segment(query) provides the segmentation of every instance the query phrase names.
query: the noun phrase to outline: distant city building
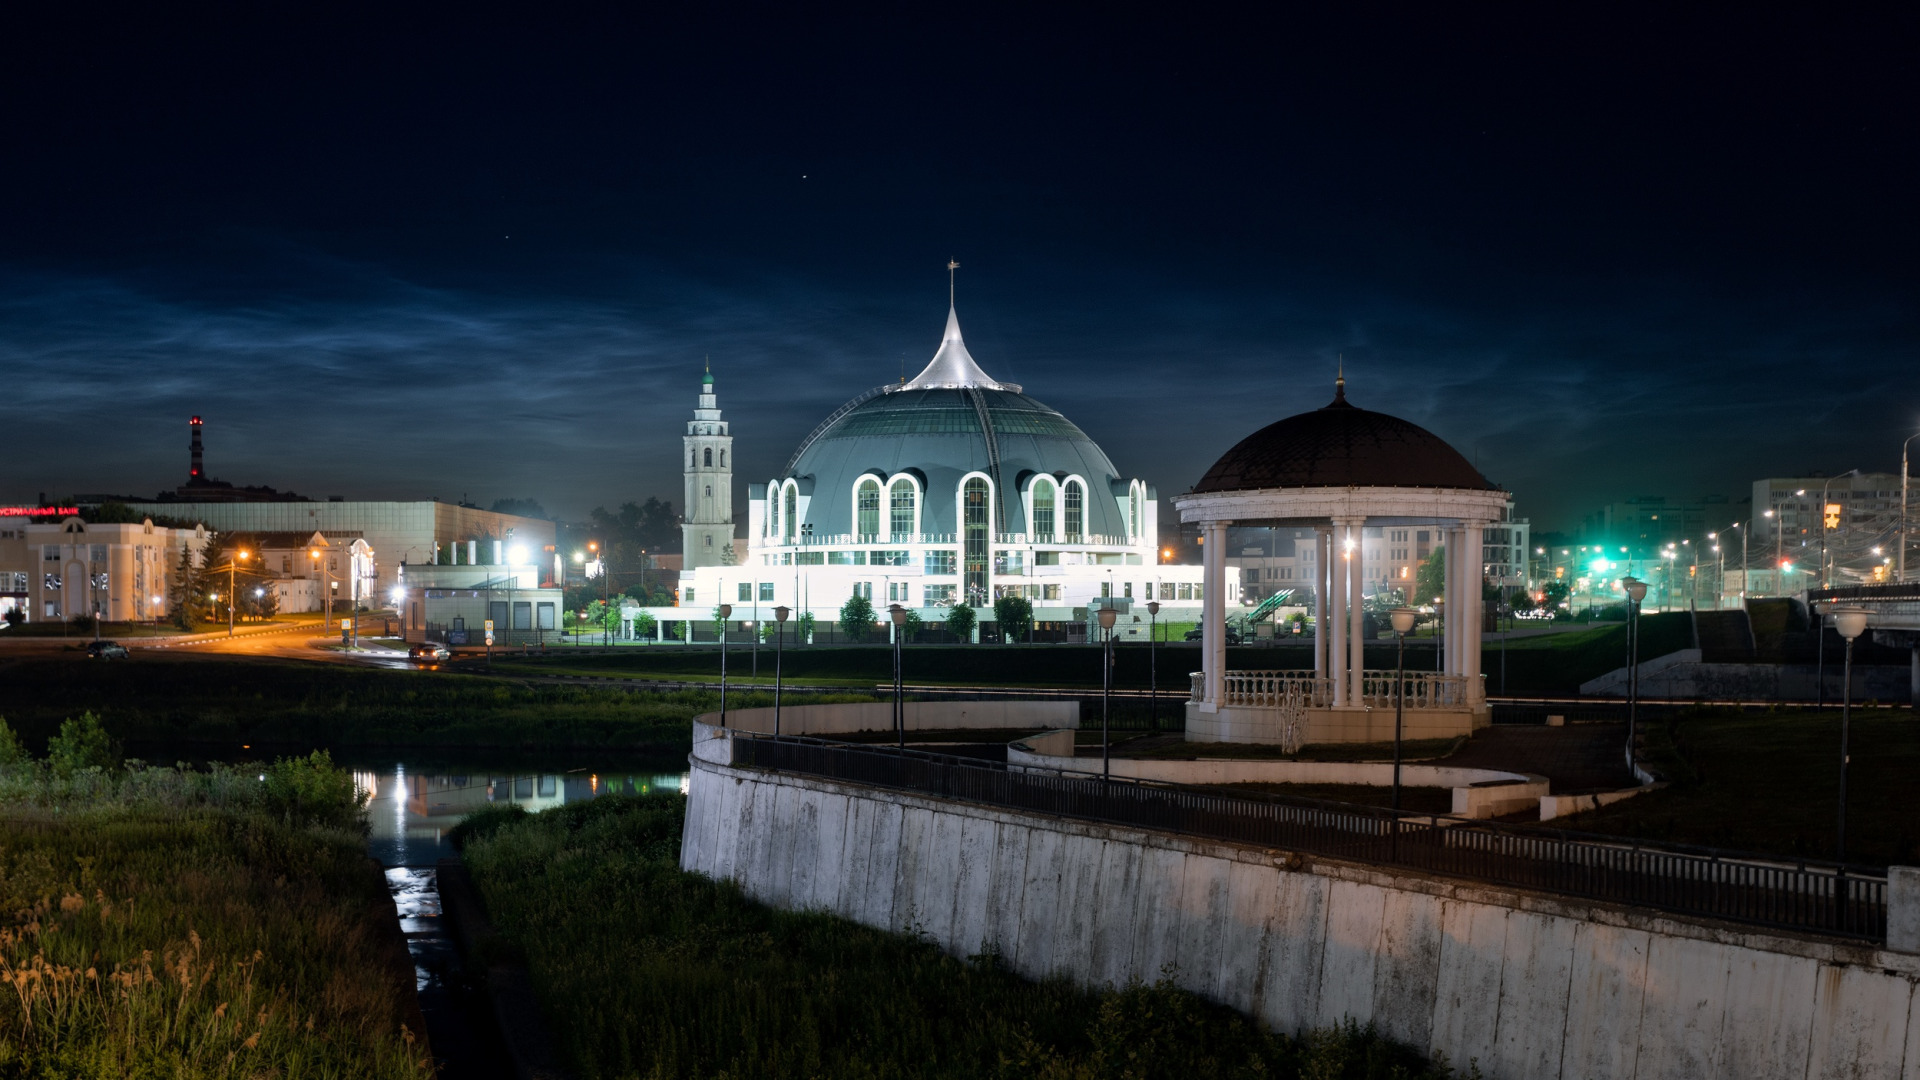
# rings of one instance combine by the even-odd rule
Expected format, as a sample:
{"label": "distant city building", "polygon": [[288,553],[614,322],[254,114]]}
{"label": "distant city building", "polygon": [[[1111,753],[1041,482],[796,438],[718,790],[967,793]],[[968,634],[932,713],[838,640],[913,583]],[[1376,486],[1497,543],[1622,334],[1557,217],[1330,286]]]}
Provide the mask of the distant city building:
{"label": "distant city building", "polygon": [[154,525],[150,520],[136,524],[89,524],[76,515],[53,521],[24,516],[0,518],[0,613],[18,609],[31,621],[58,621],[96,614],[108,621],[159,621],[170,613],[170,588],[184,550],[201,559],[208,535],[204,529],[175,529]]}
{"label": "distant city building", "polygon": [[682,531],[685,568],[693,569],[705,566],[731,565],[735,561],[732,486],[732,439],[717,403],[711,371],[704,373],[697,407],[683,439],[685,491]]}
{"label": "distant city building", "polygon": [[1708,532],[1727,528],[1744,514],[1743,509],[1731,504],[1725,496],[1707,496],[1691,499],[1671,499],[1664,496],[1641,496],[1605,505],[1585,519],[1581,543],[1626,545],[1635,557],[1687,539],[1696,542]]}
{"label": "distant city building", "polygon": [[[1754,569],[1770,568],[1780,572],[1785,562],[1803,570],[1818,585],[1823,541],[1833,585],[1883,580],[1896,559],[1900,526],[1902,487],[1899,474],[1865,473],[1836,477],[1765,478],[1752,484],[1754,531],[1748,543]],[[1795,593],[1807,587],[1808,579],[1787,571],[1776,586]]]}

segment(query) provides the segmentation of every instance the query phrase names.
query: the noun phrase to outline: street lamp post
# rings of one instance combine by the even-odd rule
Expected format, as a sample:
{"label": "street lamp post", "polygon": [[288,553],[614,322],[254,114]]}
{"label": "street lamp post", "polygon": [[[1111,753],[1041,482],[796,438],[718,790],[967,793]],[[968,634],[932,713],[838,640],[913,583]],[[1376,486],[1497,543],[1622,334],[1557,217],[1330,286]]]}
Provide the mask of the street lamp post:
{"label": "street lamp post", "polygon": [[[1864,632],[1869,613],[1866,609],[1857,607],[1840,607],[1831,610],[1836,629],[1845,641],[1845,666],[1846,678],[1843,687],[1843,718],[1842,722],[1836,848],[1836,862],[1844,864],[1845,856],[1847,787],[1851,685],[1851,658],[1855,639]],[[1836,890],[1836,906],[1843,909],[1842,898]],[[1838,873],[1844,874],[1844,865]]]}
{"label": "street lamp post", "polygon": [[1110,780],[1110,699],[1112,668],[1112,631],[1118,612],[1110,606],[1103,606],[1098,613],[1098,621],[1105,638],[1102,646],[1103,662],[1102,731],[1102,781]]}
{"label": "street lamp post", "polygon": [[726,728],[727,698],[727,655],[728,623],[732,610],[731,604],[722,603],[715,609],[720,619],[721,668],[720,709],[721,728]]}
{"label": "street lamp post", "polygon": [[898,749],[904,750],[904,715],[903,702],[902,647],[908,611],[901,605],[895,602],[889,606],[889,613],[893,627],[893,691],[894,717]]}
{"label": "street lamp post", "polygon": [[1153,734],[1158,734],[1157,707],[1157,614],[1160,607],[1158,601],[1150,601],[1147,605],[1150,616],[1150,729]]}
{"label": "street lamp post", "polygon": [[[229,638],[233,637],[235,633],[234,625],[235,597],[237,561],[249,558],[249,553],[244,550],[238,550],[229,560],[229,590],[227,595],[229,603]],[[96,616],[96,626],[98,621]]]}
{"label": "street lamp post", "polygon": [[1620,581],[1628,600],[1629,615],[1628,626],[1628,690],[1629,718],[1626,758],[1630,770],[1635,767],[1636,757],[1638,673],[1637,629],[1641,603],[1647,593],[1647,584],[1628,575]]}
{"label": "street lamp post", "polygon": [[[1402,606],[1390,611],[1390,621],[1397,638],[1397,670],[1395,696],[1396,703],[1392,810],[1399,811],[1401,806],[1401,776],[1404,711],[1405,667],[1405,637],[1414,627],[1418,615],[1414,609]],[[1397,843],[1398,817],[1395,818],[1395,837]]]}
{"label": "street lamp post", "polygon": [[781,663],[785,622],[791,613],[790,609],[784,606],[776,606],[773,611],[776,622],[776,681],[775,704],[775,737],[781,735],[782,669]]}

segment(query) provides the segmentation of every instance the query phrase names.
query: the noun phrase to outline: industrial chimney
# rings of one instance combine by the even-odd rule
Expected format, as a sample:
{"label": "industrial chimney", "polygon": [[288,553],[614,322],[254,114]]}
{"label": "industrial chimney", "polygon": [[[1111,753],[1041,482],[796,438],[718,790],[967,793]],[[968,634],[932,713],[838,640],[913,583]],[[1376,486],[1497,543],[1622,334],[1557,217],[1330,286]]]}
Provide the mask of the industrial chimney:
{"label": "industrial chimney", "polygon": [[197,414],[190,419],[191,441],[190,445],[191,457],[191,465],[190,484],[198,484],[204,481],[203,465],[202,420]]}

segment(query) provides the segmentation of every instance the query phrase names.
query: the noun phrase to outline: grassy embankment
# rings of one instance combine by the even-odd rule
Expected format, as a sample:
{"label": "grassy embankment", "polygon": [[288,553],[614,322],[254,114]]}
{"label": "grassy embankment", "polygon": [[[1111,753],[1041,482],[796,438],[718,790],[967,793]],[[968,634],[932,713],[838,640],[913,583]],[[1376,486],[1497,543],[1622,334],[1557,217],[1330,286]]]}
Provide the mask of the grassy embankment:
{"label": "grassy embankment", "polygon": [[[138,753],[162,761],[176,755],[232,756],[247,745],[310,748],[430,747],[435,749],[592,750],[685,755],[689,744],[691,717],[718,708],[718,692],[701,690],[644,693],[610,688],[532,685],[439,672],[373,670],[321,664],[200,658],[184,661],[136,661],[87,664],[60,659],[18,660],[0,667],[0,679],[8,688],[7,714],[28,745],[39,747],[65,719],[92,709],[113,736]],[[745,691],[728,695],[730,705],[742,708],[771,703],[770,693]],[[866,697],[815,696],[807,701],[870,700]]]}
{"label": "grassy embankment", "polygon": [[775,910],[745,899],[737,888],[677,870],[684,798],[669,796],[604,798],[535,815],[490,810],[468,821],[465,854],[499,937],[491,946],[525,955],[559,1043],[582,1077],[648,1076],[741,1078],[814,1076],[1011,1078],[1434,1077],[1452,1075],[1369,1033],[1350,1028],[1295,1038],[1264,1032],[1237,1014],[1163,984],[1093,994],[1059,981],[1031,982],[1008,973],[989,956],[955,960],[921,939],[876,931],[834,917]]}
{"label": "grassy embankment", "polygon": [[[1649,725],[1646,760],[1672,782],[1669,788],[1553,823],[1565,828],[1800,857],[1831,859],[1835,852],[1841,717],[1836,707],[1823,713],[1803,710],[1755,715],[1728,710],[1691,710]],[[1855,711],[1851,721],[1847,851],[1851,862],[1920,865],[1920,816],[1911,799],[1912,778],[1920,774],[1920,720],[1908,710]]]}
{"label": "grassy embankment", "polygon": [[105,734],[78,721],[53,742],[51,761],[22,761],[11,735],[0,724],[0,1076],[107,1077],[133,1076],[427,1078],[433,1070],[407,1021],[418,1024],[409,969],[382,878],[364,854],[360,806],[349,776],[321,758],[203,772],[105,766]]}
{"label": "grassy embankment", "polygon": [[[908,683],[971,686],[1100,688],[1099,650],[1083,646],[909,646],[902,656]],[[1604,627],[1511,639],[1506,658],[1506,690],[1511,695],[1555,695],[1576,693],[1581,683],[1625,664],[1626,628]],[[640,649],[584,655],[562,653],[494,660],[497,671],[531,675],[585,675],[718,682],[719,651],[705,647],[697,649]],[[886,647],[790,646],[783,654],[783,678],[793,685],[870,686],[891,680],[892,651]],[[1115,649],[1115,687],[1146,690],[1156,663],[1160,690],[1174,701],[1188,691],[1188,673],[1200,665],[1198,644],[1181,642],[1159,646],[1156,659],[1145,645],[1129,644]],[[1230,647],[1228,661],[1232,669],[1308,669],[1313,664],[1310,644]],[[1686,614],[1644,615],[1640,655],[1648,659],[1691,645],[1691,631]],[[1368,643],[1365,656],[1369,669],[1390,670],[1396,665],[1396,648],[1389,639]],[[1499,687],[1500,645],[1491,640],[1483,646],[1482,665],[1491,692]],[[1407,653],[1408,671],[1432,670],[1435,657],[1429,644],[1410,644]],[[736,645],[729,653],[729,680],[747,684],[750,662],[744,649]],[[758,682],[772,683],[772,651],[763,647]]]}

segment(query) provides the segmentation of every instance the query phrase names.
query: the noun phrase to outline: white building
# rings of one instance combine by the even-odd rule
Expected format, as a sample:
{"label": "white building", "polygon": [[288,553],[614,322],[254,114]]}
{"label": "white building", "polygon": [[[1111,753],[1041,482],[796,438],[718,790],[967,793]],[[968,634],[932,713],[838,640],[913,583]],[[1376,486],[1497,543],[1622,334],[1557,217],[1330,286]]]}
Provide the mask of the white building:
{"label": "white building", "polygon": [[683,568],[730,564],[735,561],[731,455],[732,439],[717,403],[711,371],[704,373],[698,405],[682,442],[686,460],[683,525]]}
{"label": "white building", "polygon": [[0,518],[0,611],[17,608],[31,621],[60,620],[95,614],[110,622],[159,621],[169,614],[171,585],[183,550],[200,560],[208,537],[205,529],[171,529],[146,521],[136,524],[89,524],[75,514],[53,522],[26,516]]}
{"label": "white building", "polygon": [[[804,440],[778,474],[749,487],[748,530],[732,565],[689,563],[682,578],[681,607],[709,611],[720,602],[733,605],[735,622],[769,618],[776,605],[813,613],[820,625],[834,621],[844,600],[859,593],[882,612],[895,603],[916,610],[927,623],[941,623],[956,604],[966,603],[989,621],[996,597],[1027,597],[1041,627],[1084,628],[1089,601],[1111,596],[1127,611],[1120,633],[1144,640],[1151,622],[1143,608],[1150,599],[1165,605],[1160,621],[1197,621],[1203,602],[1200,567],[1159,563],[1157,494],[1144,480],[1122,476],[1100,448],[1062,414],[981,370],[964,345],[956,313],[950,309],[944,339],[929,365],[914,379],[865,391],[831,414]],[[706,450],[724,453],[730,441],[706,382],[688,439],[688,492],[707,484]],[[1237,574],[1227,585],[1229,603],[1239,603]],[[682,611],[655,611],[656,619],[687,618]]]}

